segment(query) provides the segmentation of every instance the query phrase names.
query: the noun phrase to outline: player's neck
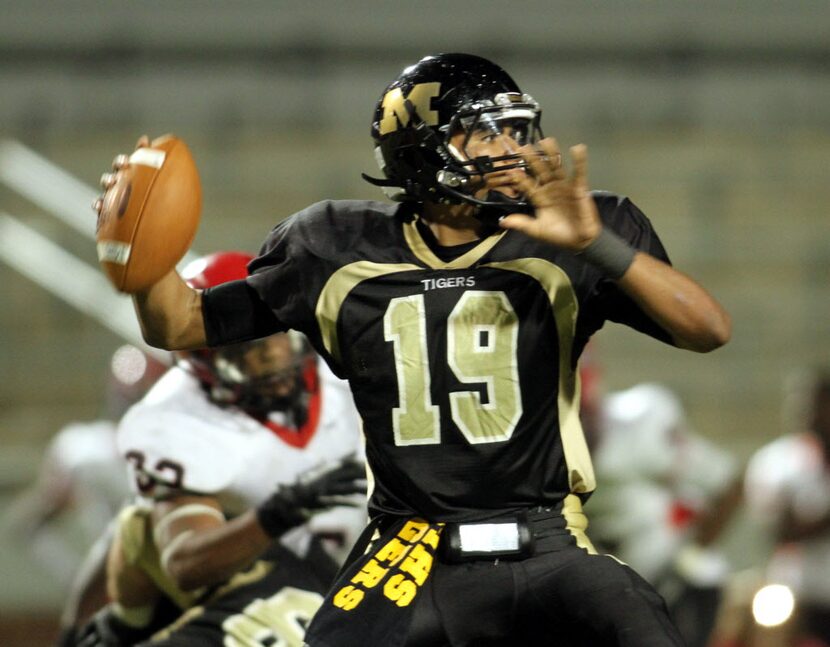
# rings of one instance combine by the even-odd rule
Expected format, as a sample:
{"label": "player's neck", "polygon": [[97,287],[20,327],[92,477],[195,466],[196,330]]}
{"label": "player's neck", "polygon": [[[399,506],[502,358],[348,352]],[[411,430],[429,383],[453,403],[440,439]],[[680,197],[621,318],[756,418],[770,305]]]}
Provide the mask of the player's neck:
{"label": "player's neck", "polygon": [[439,245],[449,247],[474,241],[483,237],[484,233],[480,222],[472,216],[472,208],[468,205],[439,205],[426,202],[423,206],[422,220],[429,228]]}

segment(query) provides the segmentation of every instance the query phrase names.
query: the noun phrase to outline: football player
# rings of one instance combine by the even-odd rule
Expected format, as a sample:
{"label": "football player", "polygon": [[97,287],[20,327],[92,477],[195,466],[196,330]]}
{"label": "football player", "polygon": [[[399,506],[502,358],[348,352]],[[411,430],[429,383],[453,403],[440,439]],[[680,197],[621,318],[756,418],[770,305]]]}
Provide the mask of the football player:
{"label": "football player", "polygon": [[325,200],[279,222],[268,237],[247,279],[200,291],[191,289],[174,271],[133,297],[148,342],[166,348],[212,346],[254,339],[285,329],[302,330],[337,375],[348,379],[363,423],[367,459],[374,481],[369,505],[376,540],[344,569],[305,636],[310,645],[487,644],[677,645],[681,642],[654,590],[628,567],[595,552],[586,534],[582,503],[596,483],[578,416],[578,358],[589,337],[610,319],[678,347],[706,353],[726,343],[732,331],[729,316],[705,289],[673,267],[649,221],[627,197],[588,190],[586,147],[570,148],[574,168],[567,173],[557,142],[540,134],[540,105],[493,62],[466,53],[429,56],[402,71],[383,92],[375,108],[372,132],[384,178],[370,180],[399,203]]}
{"label": "football player", "polygon": [[[302,644],[304,630],[336,572],[341,550],[366,523],[364,496],[348,497],[365,492],[365,468],[354,457],[362,452],[357,416],[347,387],[324,368],[299,334],[290,332],[221,348],[178,353],[178,362],[143,399],[126,413],[118,427],[118,447],[128,466],[139,501],[121,511],[108,557],[108,590],[113,602],[90,623],[77,641],[84,646],[133,644],[148,637],[174,616],[183,613],[176,623],[150,640],[157,645],[193,645]],[[247,255],[225,251],[195,261],[183,271],[190,285],[206,288],[246,276]]]}
{"label": "football player", "polygon": [[601,396],[598,403],[597,442],[592,454],[598,480],[602,483],[586,507],[591,519],[592,538],[597,546],[625,562],[656,587],[666,600],[671,614],[689,647],[700,647],[705,644],[715,619],[720,593],[730,569],[727,561],[715,543],[734,516],[741,502],[742,480],[738,464],[729,453],[695,432],[677,395],[662,384],[645,383]]}
{"label": "football player", "polygon": [[66,629],[86,618],[105,602],[103,563],[99,554],[107,533],[106,529],[113,517],[124,504],[129,494],[129,485],[116,444],[116,423],[128,407],[140,399],[169,366],[130,344],[118,347],[111,356],[107,373],[106,396],[102,418],[71,422],[59,429],[47,447],[34,484],[15,497],[1,521],[18,540],[22,549],[36,559],[38,564],[48,569],[51,577],[68,591],[60,625]]}
{"label": "football player", "polygon": [[[750,514],[770,535],[773,553],[764,568],[740,574],[751,586],[740,587],[740,580],[732,587],[732,598],[726,600],[712,642],[712,647],[750,647],[756,644],[774,644],[823,646],[830,645],[830,371],[818,369],[800,372],[787,381],[784,416],[787,427],[785,434],[760,448],[750,457],[744,481],[745,494]],[[791,609],[771,623],[758,616],[754,619],[756,596],[762,596],[764,585],[786,587]],[[779,599],[776,606],[784,607],[786,601]]]}

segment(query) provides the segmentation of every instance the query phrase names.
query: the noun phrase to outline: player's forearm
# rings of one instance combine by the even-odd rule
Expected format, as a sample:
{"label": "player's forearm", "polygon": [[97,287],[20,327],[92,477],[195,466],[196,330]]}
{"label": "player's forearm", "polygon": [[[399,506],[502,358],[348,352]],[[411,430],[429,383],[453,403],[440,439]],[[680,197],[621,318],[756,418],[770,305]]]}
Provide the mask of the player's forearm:
{"label": "player's forearm", "polygon": [[618,282],[619,286],[640,305],[647,314],[670,334],[678,347],[700,352],[709,352],[727,343],[731,335],[731,317],[711,295],[692,279],[663,262],[643,252],[638,252],[629,268]]}
{"label": "player's forearm", "polygon": [[190,288],[175,271],[171,271],[158,282],[146,290],[133,294],[133,300],[145,341],[152,346],[172,350],[199,348],[206,345],[206,340],[202,312],[201,292]]}
{"label": "player's forearm", "polygon": [[225,581],[235,573],[250,564],[267,549],[272,540],[261,528],[253,511],[249,511],[236,518],[221,525],[192,532],[166,557],[164,566],[179,587],[186,591]]}

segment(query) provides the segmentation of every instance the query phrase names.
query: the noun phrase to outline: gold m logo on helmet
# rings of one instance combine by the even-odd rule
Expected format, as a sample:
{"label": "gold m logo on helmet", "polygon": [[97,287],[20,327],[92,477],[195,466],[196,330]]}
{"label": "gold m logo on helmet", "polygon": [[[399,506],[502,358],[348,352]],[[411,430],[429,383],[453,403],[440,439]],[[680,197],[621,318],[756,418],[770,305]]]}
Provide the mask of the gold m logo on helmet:
{"label": "gold m logo on helmet", "polygon": [[431,99],[439,97],[440,87],[439,81],[414,85],[405,98],[400,88],[396,88],[388,92],[382,100],[383,116],[379,124],[379,134],[383,135],[393,132],[401,126],[407,126],[411,120],[404,101],[408,100],[413,104],[416,114],[428,125],[433,126],[438,124],[439,116],[436,110],[431,109]]}

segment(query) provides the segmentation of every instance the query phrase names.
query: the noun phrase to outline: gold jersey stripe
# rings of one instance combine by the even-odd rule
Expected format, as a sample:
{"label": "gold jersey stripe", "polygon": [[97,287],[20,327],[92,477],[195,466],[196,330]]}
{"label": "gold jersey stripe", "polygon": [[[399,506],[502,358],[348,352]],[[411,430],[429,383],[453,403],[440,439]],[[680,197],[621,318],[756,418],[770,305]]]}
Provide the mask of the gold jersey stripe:
{"label": "gold jersey stripe", "polygon": [[593,491],[597,485],[589,451],[579,417],[580,382],[578,372],[570,365],[578,311],[578,301],[569,278],[561,268],[546,260],[535,258],[526,258],[508,261],[486,263],[481,266],[522,273],[536,280],[548,294],[557,328],[559,347],[559,379],[558,402],[559,426],[568,473],[570,492],[583,493]]}
{"label": "gold jersey stripe", "polygon": [[438,258],[423,239],[416,225],[416,219],[403,223],[403,230],[406,241],[414,255],[431,269],[465,269],[470,267],[478,261],[497,244],[506,233],[506,230],[490,236],[482,240],[477,246],[450,262],[444,262]]}
{"label": "gold jersey stripe", "polygon": [[352,289],[362,282],[388,274],[407,271],[422,270],[417,265],[405,263],[395,264],[377,263],[369,261],[358,261],[342,267],[329,277],[321,292],[316,305],[315,314],[325,348],[338,362],[340,358],[339,346],[337,336],[337,318],[343,303]]}

